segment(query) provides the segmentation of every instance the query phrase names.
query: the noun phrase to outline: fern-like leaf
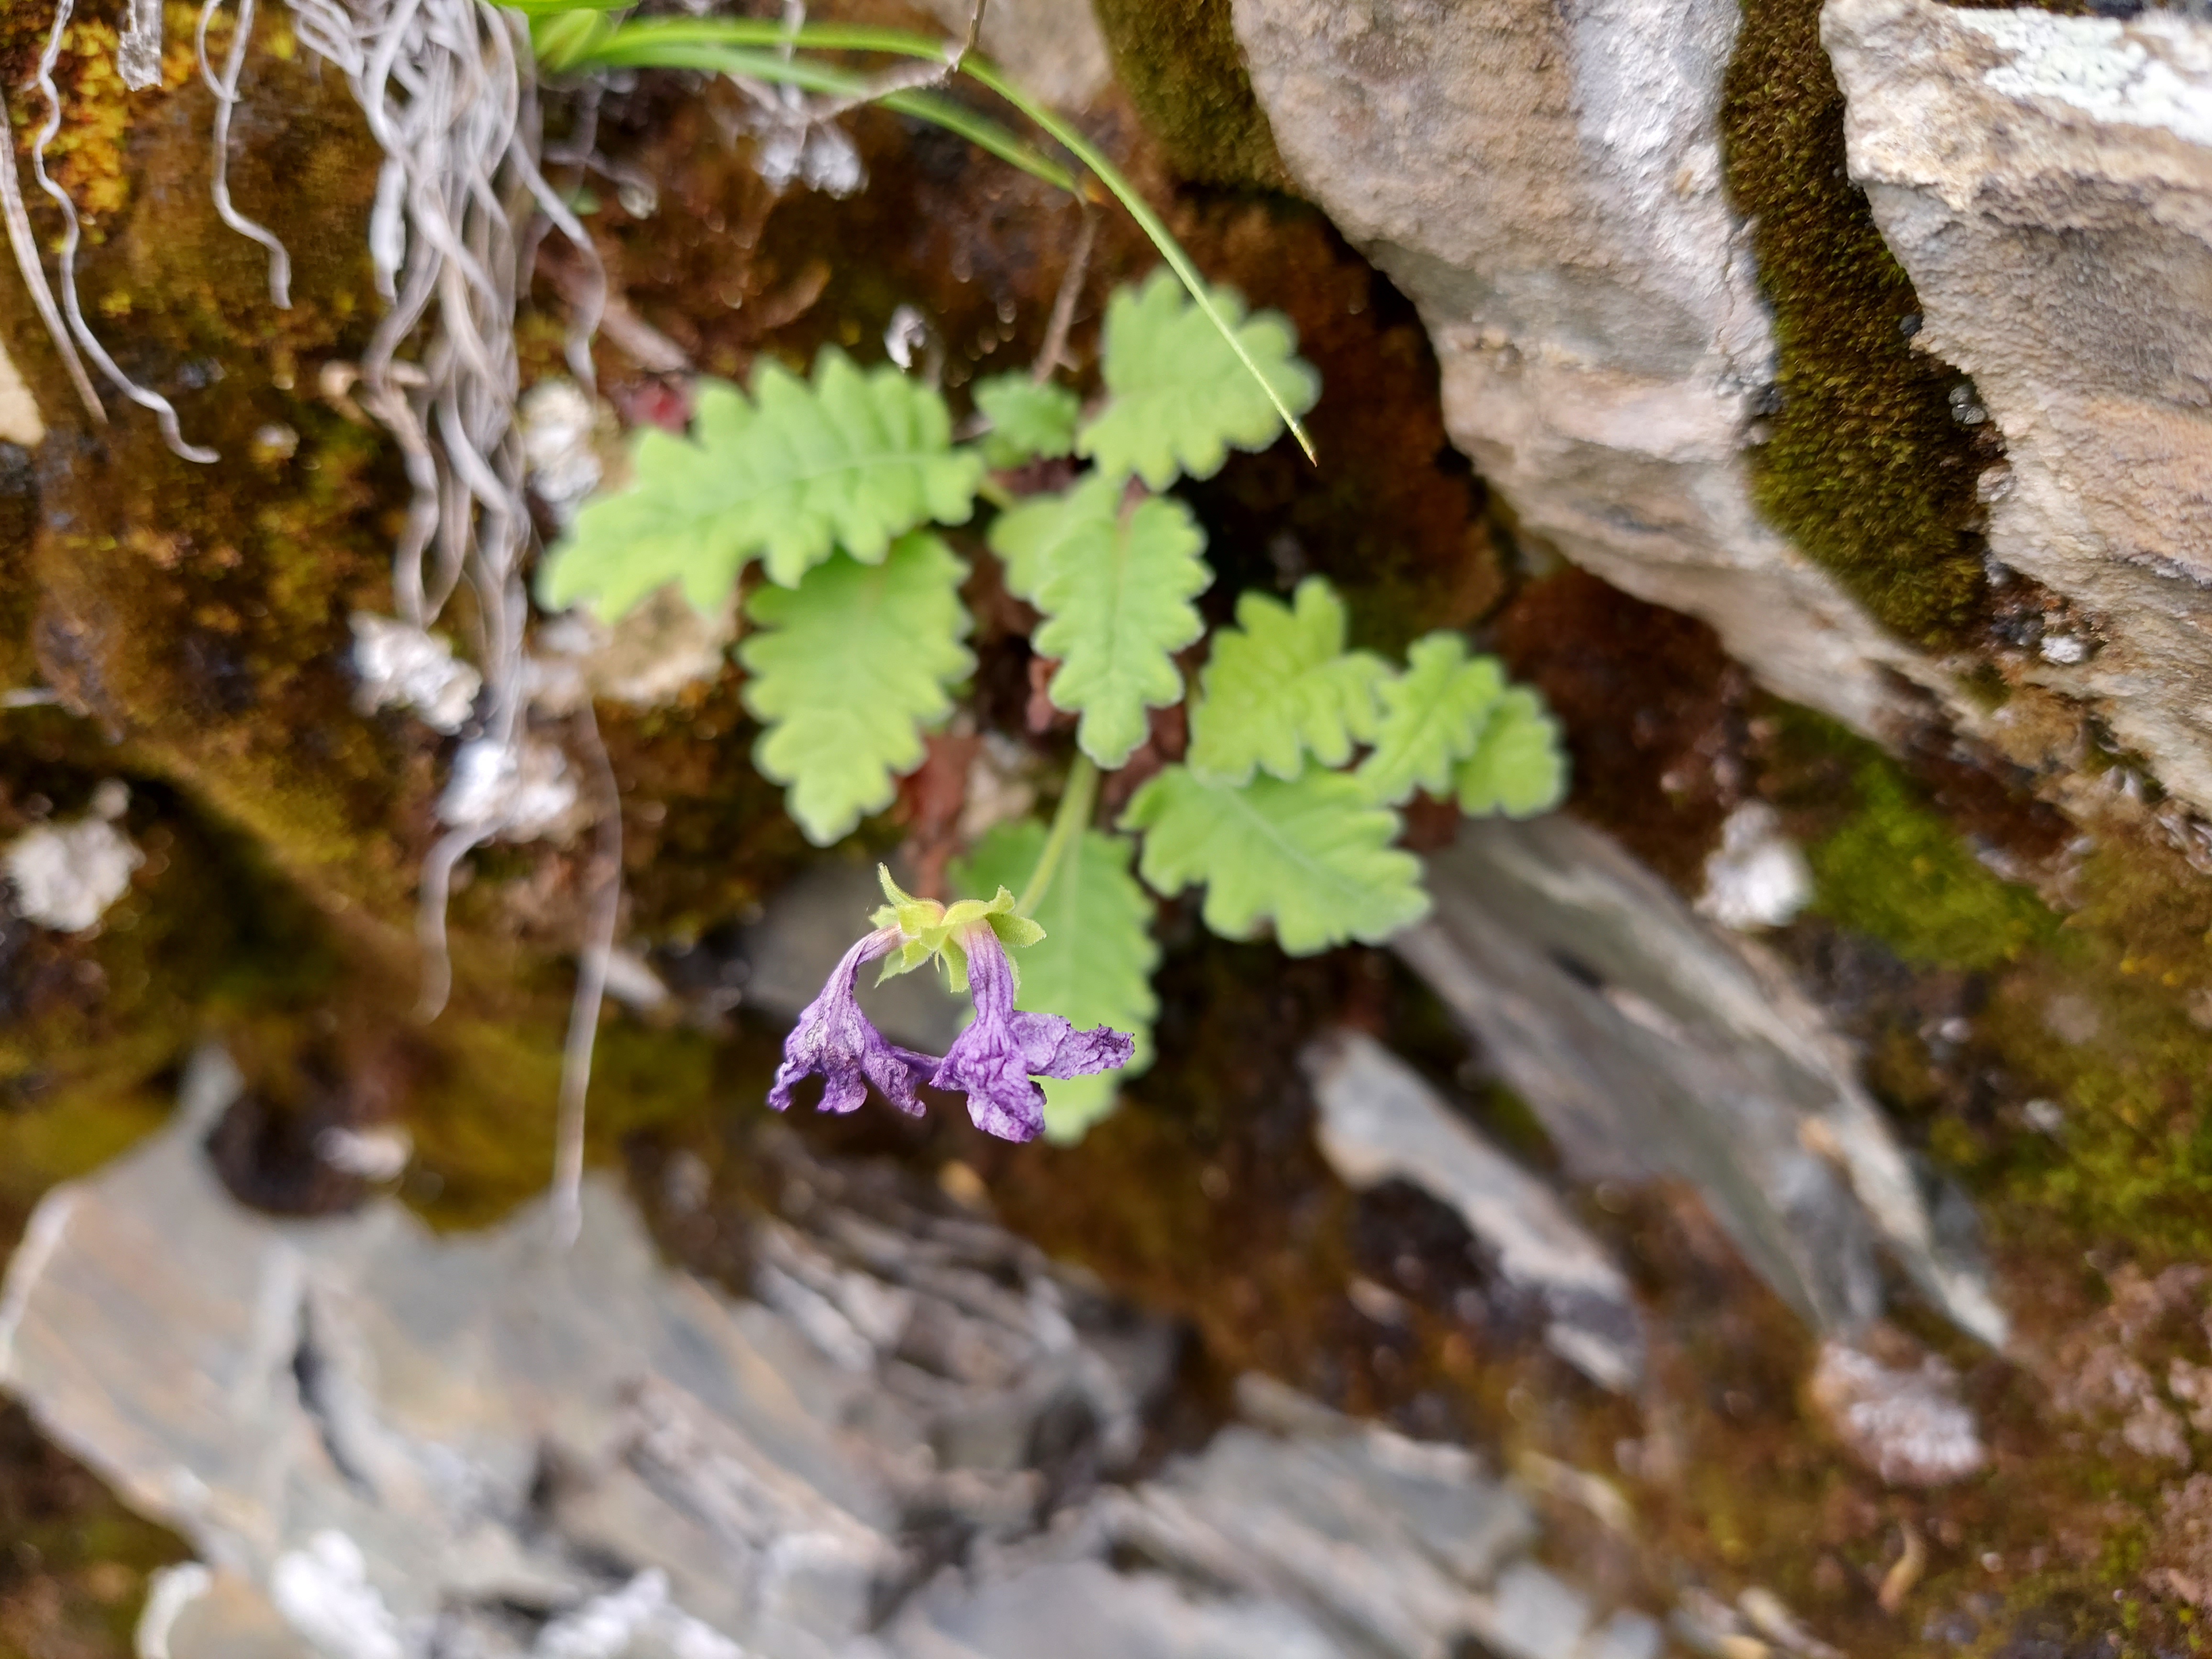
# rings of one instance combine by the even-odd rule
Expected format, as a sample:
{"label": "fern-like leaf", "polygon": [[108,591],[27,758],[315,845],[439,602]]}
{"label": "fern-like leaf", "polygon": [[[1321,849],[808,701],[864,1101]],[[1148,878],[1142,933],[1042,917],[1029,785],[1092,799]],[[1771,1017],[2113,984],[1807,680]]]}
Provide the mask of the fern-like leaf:
{"label": "fern-like leaf", "polygon": [[[1150,981],[1160,953],[1150,931],[1155,906],[1129,872],[1133,846],[1123,836],[1088,830],[1069,844],[1033,916],[1045,929],[1044,938],[1024,951],[1016,1006],[1060,1014],[1081,1027],[1105,1024],[1132,1034],[1137,1042],[1132,1062],[1120,1073],[1044,1081],[1046,1133],[1055,1139],[1073,1140],[1111,1109],[1120,1081],[1145,1071],[1152,1057],[1152,1029],[1158,1007]],[[998,826],[985,836],[951,878],[956,891],[981,891],[1000,884],[1018,890],[1026,884],[1047,839],[1046,826],[1032,819]]]}
{"label": "fern-like leaf", "polygon": [[1311,575],[1300,583],[1291,606],[1255,590],[1239,596],[1237,629],[1217,631],[1200,679],[1201,695],[1191,711],[1189,766],[1209,781],[1242,785],[1258,768],[1285,780],[1297,776],[1309,750],[1323,766],[1339,767],[1350,759],[1354,744],[1376,737],[1379,689],[1391,676],[1386,663],[1368,652],[1346,652],[1345,607],[1326,580]]}
{"label": "fern-like leaf", "polygon": [[1280,947],[1291,955],[1309,954],[1352,939],[1377,944],[1427,913],[1419,860],[1392,845],[1401,827],[1397,813],[1376,805],[1364,787],[1347,775],[1310,769],[1290,782],[1260,775],[1243,787],[1207,782],[1184,767],[1170,766],[1139,789],[1121,821],[1123,827],[1145,830],[1140,872],[1154,890],[1170,896],[1193,882],[1206,884],[1202,914],[1208,928],[1227,939],[1249,938],[1270,917]]}
{"label": "fern-like leaf", "polygon": [[795,589],[763,586],[747,600],[747,615],[755,627],[738,651],[750,678],[744,690],[744,706],[767,726],[755,750],[755,765],[769,780],[787,786],[787,806],[811,842],[828,846],[894,798],[894,776],[910,769],[923,758],[922,731],[951,712],[946,685],[970,672],[974,659],[963,643],[970,622],[957,594],[966,568],[933,534],[915,532],[896,542],[879,564],[864,564],[841,552],[808,572]]}
{"label": "fern-like leaf", "polygon": [[1200,557],[1205,538],[1186,507],[1170,498],[1144,496],[1126,506],[1119,481],[1093,475],[1061,496],[1034,498],[1003,515],[993,525],[989,543],[1006,564],[1008,586],[1047,617],[1032,638],[1036,652],[1060,662],[1046,690],[1054,708],[1079,714],[1077,743],[1102,769],[1117,769],[1148,733],[1147,708],[1180,702],[1185,687],[1171,653],[1200,636],[1204,623],[1189,600],[1211,584],[1212,573]]}
{"label": "fern-like leaf", "polygon": [[1535,692],[1522,686],[1507,690],[1498,699],[1474,753],[1456,769],[1455,781],[1461,808],[1470,815],[1499,814],[1516,818],[1536,816],[1558,805],[1566,793],[1568,766],[1557,725]]}
{"label": "fern-like leaf", "polygon": [[772,581],[791,588],[838,546],[863,564],[880,562],[894,538],[925,522],[962,523],[970,515],[983,465],[981,457],[951,447],[949,412],[935,390],[887,368],[865,373],[835,349],[823,350],[810,383],[769,362],[755,373],[753,398],[726,382],[702,381],[690,440],[649,428],[635,441],[633,483],[587,505],[544,568],[539,592],[550,610],[583,602],[610,621],[672,580],[702,613],[719,614],[746,561],[760,556]]}
{"label": "fern-like leaf", "polygon": [[[1110,399],[1077,436],[1076,452],[1095,460],[1101,473],[1115,479],[1134,473],[1153,489],[1164,489],[1180,472],[1201,480],[1219,471],[1231,447],[1263,450],[1283,431],[1283,420],[1267,392],[1169,270],[1163,269],[1139,288],[1119,289],[1108,304],[1102,371]],[[1319,375],[1295,355],[1296,333],[1286,319],[1269,311],[1246,317],[1243,300],[1231,289],[1216,287],[1210,295],[1266,381],[1295,415],[1309,410],[1320,394]]]}
{"label": "fern-like leaf", "polygon": [[992,423],[983,442],[984,459],[994,468],[1013,467],[1035,458],[1057,459],[1072,453],[1080,413],[1080,402],[1071,390],[1052,382],[1039,383],[1027,374],[1009,374],[978,382],[974,393],[976,407]]}
{"label": "fern-like leaf", "polygon": [[1356,773],[1380,804],[1395,805],[1407,800],[1419,788],[1442,798],[1452,792],[1455,765],[1474,754],[1506,689],[1503,669],[1493,657],[1470,657],[1465,639],[1455,634],[1437,631],[1418,641],[1408,649],[1407,671],[1382,687],[1385,711],[1374,749]]}

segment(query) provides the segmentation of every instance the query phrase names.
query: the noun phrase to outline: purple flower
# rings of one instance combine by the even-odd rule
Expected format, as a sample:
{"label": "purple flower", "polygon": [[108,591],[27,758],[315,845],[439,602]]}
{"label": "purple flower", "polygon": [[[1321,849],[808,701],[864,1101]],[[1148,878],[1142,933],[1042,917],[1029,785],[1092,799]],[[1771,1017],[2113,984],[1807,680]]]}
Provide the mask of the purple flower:
{"label": "purple flower", "polygon": [[866,935],[848,950],[831,974],[819,995],[804,1010],[784,1046],[784,1055],[767,1100],[778,1111],[788,1109],[793,1087],[807,1075],[819,1073],[825,1080],[819,1110],[850,1113],[864,1102],[871,1081],[902,1111],[919,1117],[925,1109],[915,1090],[939,1064],[936,1057],[894,1045],[876,1029],[859,1006],[855,995],[856,975],[861,963],[887,956],[903,943],[902,930],[893,925]]}
{"label": "purple flower", "polygon": [[1107,1027],[1079,1031],[1064,1017],[1013,1009],[1014,973],[994,933],[986,922],[966,931],[962,939],[975,1016],[927,1079],[933,1085],[966,1092],[972,1118],[979,1128],[1008,1140],[1027,1141],[1042,1131],[1045,1099],[1035,1077],[1066,1079],[1126,1066],[1133,1054],[1133,1038]]}

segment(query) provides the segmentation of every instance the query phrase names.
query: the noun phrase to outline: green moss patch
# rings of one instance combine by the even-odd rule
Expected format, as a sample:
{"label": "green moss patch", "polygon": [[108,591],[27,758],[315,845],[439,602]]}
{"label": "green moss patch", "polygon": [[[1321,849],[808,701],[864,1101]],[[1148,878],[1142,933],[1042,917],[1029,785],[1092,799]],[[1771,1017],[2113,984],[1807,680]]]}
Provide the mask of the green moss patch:
{"label": "green moss patch", "polygon": [[1819,39],[1820,0],[1750,0],[1724,87],[1722,117],[1729,186],[1739,209],[1750,218],[1762,284],[1774,310],[1779,361],[1770,438],[1757,452],[1754,491],[1762,511],[1884,623],[1906,639],[1932,646],[1957,645],[1969,634],[1984,591],[1974,479],[1999,453],[1991,428],[1959,425],[1948,398],[1965,378],[1911,344],[1920,308],[1909,279],[1883,242],[1863,195],[1846,177],[1843,99]]}
{"label": "green moss patch", "polygon": [[1887,763],[1869,760],[1855,769],[1857,808],[1840,828],[1808,850],[1815,878],[1817,912],[1881,939],[1909,963],[1983,971],[2012,962],[2055,933],[2056,921],[2028,889],[2003,880],[1982,864],[1943,818],[1919,802],[1898,773]]}
{"label": "green moss patch", "polygon": [[1193,182],[1228,186],[1285,187],[1288,179],[1267,119],[1255,95],[1233,33],[1230,0],[1096,0],[1095,11],[1109,43],[1120,81],[1176,171]]}
{"label": "green moss patch", "polygon": [[[1847,933],[1879,941],[1892,961],[1839,972],[1808,959],[1861,1042],[1873,1085],[1938,1159],[1976,1189],[1993,1234],[2022,1246],[2047,1246],[2054,1223],[2075,1251],[2102,1240],[2144,1258],[2212,1255],[2212,884],[2162,843],[2110,828],[2087,854],[2034,845],[2039,823],[2023,817],[2029,840],[2000,844],[2065,898],[2063,914],[1990,869],[1954,825],[1955,804],[1871,745],[1808,714],[1776,714],[1760,785],[1804,845],[1815,877],[1814,914]],[[1930,1035],[1955,1017],[1968,1035],[1954,1040]]]}

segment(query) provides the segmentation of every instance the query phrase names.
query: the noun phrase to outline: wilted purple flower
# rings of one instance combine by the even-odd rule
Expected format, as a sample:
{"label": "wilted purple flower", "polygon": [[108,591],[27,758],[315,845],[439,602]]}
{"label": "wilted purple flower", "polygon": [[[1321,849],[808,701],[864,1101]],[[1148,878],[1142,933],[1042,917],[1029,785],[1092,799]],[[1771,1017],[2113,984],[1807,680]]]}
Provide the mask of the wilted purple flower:
{"label": "wilted purple flower", "polygon": [[825,1083],[818,1109],[844,1114],[856,1109],[866,1099],[866,1084],[872,1081],[896,1106],[910,1115],[921,1115],[925,1107],[914,1091],[940,1064],[935,1056],[898,1047],[884,1037],[860,1008],[854,993],[859,966],[891,953],[904,941],[901,929],[891,925],[865,936],[845,953],[816,999],[802,1012],[784,1045],[784,1055],[767,1100],[778,1111],[788,1109],[793,1087],[806,1076],[819,1073]]}
{"label": "wilted purple flower", "polygon": [[928,1080],[933,1085],[966,1092],[975,1124],[988,1133],[1014,1141],[1030,1140],[1043,1129],[1044,1094],[1034,1077],[1071,1078],[1125,1066],[1133,1055],[1133,1037],[1106,1027],[1078,1031],[1068,1019],[1056,1015],[1014,1010],[1014,973],[992,927],[983,923],[967,931],[962,939],[976,1018],[951,1046]]}

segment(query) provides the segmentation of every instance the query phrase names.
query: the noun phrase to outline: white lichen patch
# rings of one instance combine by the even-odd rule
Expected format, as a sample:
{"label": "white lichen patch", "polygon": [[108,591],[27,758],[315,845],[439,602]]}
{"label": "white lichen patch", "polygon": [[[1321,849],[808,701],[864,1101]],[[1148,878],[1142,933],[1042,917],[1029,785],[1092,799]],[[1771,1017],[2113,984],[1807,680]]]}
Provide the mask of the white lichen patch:
{"label": "white lichen patch", "polygon": [[45,427],[36,401],[23,377],[4,349],[0,349],[0,441],[33,449],[44,441]]}
{"label": "white lichen patch", "polygon": [[329,1659],[406,1659],[407,1650],[393,1613],[368,1577],[364,1553],[355,1540],[337,1530],[324,1530],[310,1539],[305,1547],[285,1552],[276,1560],[270,1576],[270,1597],[291,1628]]}
{"label": "white lichen patch", "polygon": [[746,1659],[744,1647],[684,1612],[671,1598],[666,1575],[657,1568],[635,1574],[623,1587],[592,1599],[543,1628],[532,1650],[532,1659],[623,1659],[647,1644],[684,1659]]}
{"label": "white lichen patch", "polygon": [[1958,1375],[1932,1355],[1911,1369],[1893,1368],[1856,1348],[1832,1340],[1823,1345],[1808,1389],[1811,1402],[1849,1452],[1891,1486],[1932,1486],[1957,1482],[1981,1468],[1987,1456],[1972,1411],[1957,1398]]}
{"label": "white lichen patch", "polygon": [[315,1137],[314,1148],[318,1159],[333,1170],[375,1183],[394,1180],[403,1174],[412,1157],[412,1138],[404,1127],[382,1125],[362,1128],[335,1127],[324,1129]]}
{"label": "white lichen patch", "polygon": [[714,617],[704,617],[672,586],[647,597],[611,627],[579,611],[563,614],[538,629],[524,665],[523,684],[528,703],[542,714],[563,715],[574,712],[587,696],[599,696],[642,708],[672,704],[689,686],[717,679],[726,667],[726,652],[738,630],[734,598]]}
{"label": "white lichen patch", "polygon": [[2054,100],[2086,113],[2099,121],[2163,129],[2194,144],[2212,145],[2212,30],[2188,18],[2154,11],[2126,21],[2105,18],[2063,16],[2037,9],[1960,10],[1956,25],[1984,38],[2005,59],[1984,71],[1982,80],[1992,91],[2014,97]]}
{"label": "white lichen patch", "polygon": [[1748,931],[1785,925],[1798,915],[1813,897],[1812,872],[1801,849],[1782,834],[1779,817],[1765,803],[1750,802],[1735,808],[1723,823],[1722,844],[1709,856],[1705,868],[1705,889],[1696,907],[1701,914],[1732,930]]}
{"label": "white lichen patch", "polygon": [[20,835],[0,856],[0,873],[5,873],[15,913],[36,925],[59,933],[81,933],[93,927],[130,886],[132,874],[144,861],[144,854],[106,817],[98,813],[64,825],[40,824]]}
{"label": "white lichen patch", "polygon": [[599,485],[605,471],[594,441],[602,421],[599,408],[591,396],[572,380],[553,377],[533,385],[519,403],[518,417],[530,488],[561,526],[567,526],[586,498]]}
{"label": "white lichen patch", "polygon": [[356,704],[365,714],[392,706],[409,708],[431,729],[447,734],[457,732],[469,717],[483,683],[477,669],[456,659],[447,641],[401,621],[358,611],[349,619],[355,641],[352,658],[356,681]]}
{"label": "white lichen patch", "polygon": [[486,738],[465,744],[456,755],[448,784],[437,805],[440,820],[452,828],[477,830],[481,840],[496,838],[520,842],[545,838],[565,839],[583,826],[578,780],[563,751],[550,743],[527,738],[510,745]]}

